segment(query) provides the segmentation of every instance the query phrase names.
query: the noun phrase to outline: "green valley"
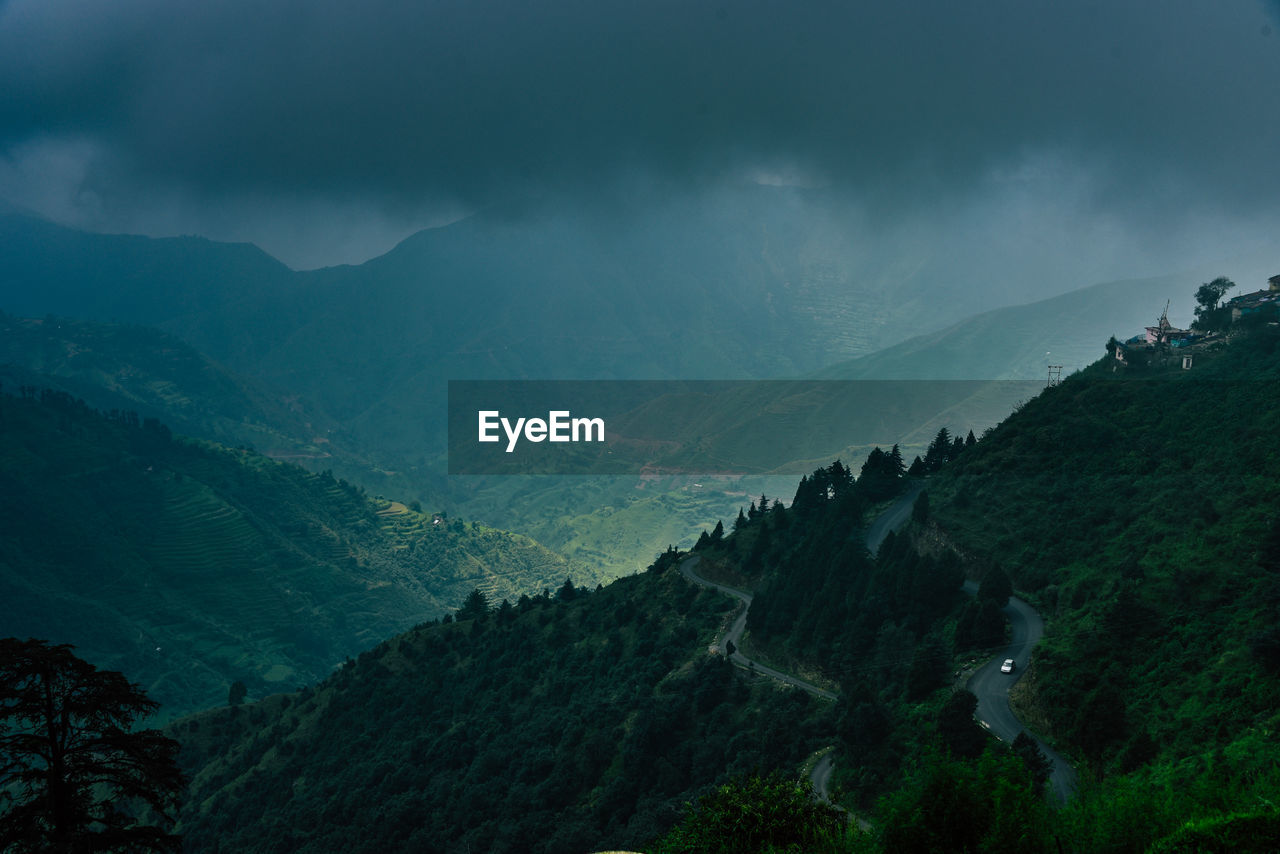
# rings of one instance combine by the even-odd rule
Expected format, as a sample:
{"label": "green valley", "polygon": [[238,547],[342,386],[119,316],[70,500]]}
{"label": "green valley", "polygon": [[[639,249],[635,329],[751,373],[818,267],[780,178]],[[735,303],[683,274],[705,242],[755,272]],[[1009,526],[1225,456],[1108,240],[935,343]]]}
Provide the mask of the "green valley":
{"label": "green valley", "polygon": [[[807,851],[1181,851],[1216,843],[1247,851],[1268,851],[1279,823],[1274,711],[1280,692],[1272,638],[1276,536],[1274,379],[1280,369],[1280,333],[1264,325],[1201,354],[1192,371],[1156,363],[1127,374],[1109,358],[1034,398],[977,443],[946,442],[907,528],[869,556],[862,540],[865,524],[908,483],[889,454],[872,454],[858,476],[838,462],[806,476],[789,506],[758,498],[728,531],[699,541],[700,572],[755,591],[743,646],[749,655],[838,688],[834,705],[733,669],[705,649],[727,622],[732,604],[673,572],[682,555],[670,550],[647,572],[588,595],[575,588],[494,608],[470,602],[445,624],[425,624],[378,647],[316,688],[175,723],[196,783],[182,822],[190,838],[270,839],[275,850],[315,851],[372,837],[386,846],[566,851],[649,843],[653,851],[754,851],[723,835],[724,808],[759,810],[775,839],[808,839]],[[1043,792],[1044,762],[1033,745],[998,743],[975,724],[965,675],[1005,644],[1000,604],[1011,588],[1038,605],[1049,630],[1014,694],[1018,715],[1068,757],[1080,775],[1078,795],[1054,810]],[[796,773],[805,751],[835,746],[835,796],[870,822],[867,828],[801,832],[815,820],[769,772]],[[364,739],[360,760],[330,758],[324,734],[339,728]],[[771,716],[786,708],[801,725],[785,736]],[[278,803],[265,795],[288,782],[305,795]],[[1223,412],[1230,413],[1232,442],[1213,447]],[[959,591],[965,577],[981,579],[976,600]],[[541,722],[552,709],[560,721],[551,732]],[[494,779],[506,793],[493,803]]]}
{"label": "green valley", "polygon": [[558,585],[577,572],[567,561],[524,537],[366,496],[362,489],[324,473],[314,473],[244,450],[174,437],[163,424],[130,411],[97,412],[66,393],[23,385],[0,397],[0,499],[5,534],[0,540],[0,619],[10,634],[74,643],[94,664],[127,672],[171,715],[225,702],[230,683],[243,680],[253,695],[313,683],[348,656],[420,621],[439,615],[477,586],[496,598]]}

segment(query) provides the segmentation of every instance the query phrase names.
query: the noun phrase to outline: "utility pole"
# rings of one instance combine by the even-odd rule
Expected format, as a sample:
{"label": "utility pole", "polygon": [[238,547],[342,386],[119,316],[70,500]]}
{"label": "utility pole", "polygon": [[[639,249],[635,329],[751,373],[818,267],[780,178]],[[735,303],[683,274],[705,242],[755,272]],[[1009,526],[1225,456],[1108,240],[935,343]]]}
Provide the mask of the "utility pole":
{"label": "utility pole", "polygon": [[1061,365],[1048,365],[1048,372],[1047,387],[1052,387],[1058,385],[1060,382],[1061,373],[1063,366]]}

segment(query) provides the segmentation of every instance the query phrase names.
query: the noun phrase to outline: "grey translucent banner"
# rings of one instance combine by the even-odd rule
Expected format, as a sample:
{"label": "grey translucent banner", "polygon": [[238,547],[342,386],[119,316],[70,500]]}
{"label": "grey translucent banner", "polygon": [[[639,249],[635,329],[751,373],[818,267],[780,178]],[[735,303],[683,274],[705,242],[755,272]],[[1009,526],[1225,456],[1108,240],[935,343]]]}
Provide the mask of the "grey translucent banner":
{"label": "grey translucent banner", "polygon": [[772,380],[766,381],[449,381],[448,404],[449,473],[457,475],[568,474],[804,474],[835,459],[858,460],[874,446],[920,452],[942,427],[962,437],[970,430],[979,434],[1043,389],[1044,381],[841,381]]}

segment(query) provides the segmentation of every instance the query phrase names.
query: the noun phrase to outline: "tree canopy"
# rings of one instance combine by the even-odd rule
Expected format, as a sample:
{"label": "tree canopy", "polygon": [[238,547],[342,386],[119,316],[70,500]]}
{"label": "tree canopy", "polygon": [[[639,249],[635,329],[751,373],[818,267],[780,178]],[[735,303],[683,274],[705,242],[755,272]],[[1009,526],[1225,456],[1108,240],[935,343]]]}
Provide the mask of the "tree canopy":
{"label": "tree canopy", "polygon": [[180,851],[181,838],[160,827],[140,823],[135,813],[144,805],[166,825],[185,784],[176,762],[178,743],[154,730],[133,731],[133,725],[158,707],[120,673],[100,670],[75,656],[70,645],[51,645],[43,640],[0,639],[0,793],[0,848],[8,852],[47,851]]}
{"label": "tree canopy", "polygon": [[1205,311],[1213,311],[1227,291],[1235,287],[1235,283],[1225,276],[1221,276],[1208,283],[1202,284],[1196,291],[1195,298],[1199,307],[1196,311],[1197,317],[1202,313],[1201,308]]}
{"label": "tree canopy", "polygon": [[754,775],[733,780],[704,796],[679,825],[653,847],[656,852],[698,852],[702,854],[745,854],[767,850],[810,850],[818,840],[831,838],[844,822],[838,810],[816,799],[809,781],[795,782],[779,774],[767,776]]}
{"label": "tree canopy", "polygon": [[1219,309],[1219,303],[1226,292],[1237,286],[1228,277],[1220,276],[1208,283],[1202,284],[1197,290],[1195,296],[1197,305],[1194,311],[1196,319],[1192,325],[1199,329],[1210,330],[1222,328],[1230,323],[1230,313],[1223,308]]}

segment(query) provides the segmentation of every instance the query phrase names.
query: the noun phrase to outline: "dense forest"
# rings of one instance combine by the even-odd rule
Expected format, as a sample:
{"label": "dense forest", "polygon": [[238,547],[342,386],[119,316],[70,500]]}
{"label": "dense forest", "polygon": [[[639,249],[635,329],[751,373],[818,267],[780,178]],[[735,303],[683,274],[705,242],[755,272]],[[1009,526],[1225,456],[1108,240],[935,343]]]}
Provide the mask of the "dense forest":
{"label": "dense forest", "polygon": [[[1280,840],[1275,733],[1280,694],[1276,616],[1280,499],[1280,412],[1274,403],[1280,373],[1280,331],[1255,322],[1196,354],[1192,370],[1159,351],[1123,366],[1110,356],[1038,396],[977,442],[937,439],[931,474],[904,534],[888,537],[874,560],[859,545],[856,525],[875,495],[889,495],[897,463],[872,455],[856,485],[838,464],[805,479],[791,508],[745,514],[734,537],[703,544],[742,585],[755,586],[748,641],[754,655],[826,675],[841,686],[838,778],[852,807],[864,806],[876,831],[857,842],[828,835],[830,850],[1037,850],[1114,851],[1273,850]],[[1019,716],[1067,754],[1082,776],[1078,795],[1061,811],[1011,797],[1043,779],[1042,760],[1024,744],[995,744],[968,728],[974,706],[960,686],[968,662],[998,650],[1003,634],[1000,606],[1012,591],[1031,600],[1049,621],[1049,632],[1012,699]],[[958,592],[965,577],[982,581],[972,599]]]}
{"label": "dense forest", "polygon": [[1054,735],[1076,744],[1098,776],[1248,744],[1265,732],[1280,700],[1275,606],[1280,576],[1280,492],[1280,412],[1274,401],[1280,371],[1280,337],[1266,327],[1219,352],[1198,357],[1194,369],[1113,370],[1102,362],[1032,402],[931,484],[937,532],[963,553],[980,552],[1005,569],[1017,587],[1055,620],[1055,629],[1038,655],[1025,707]]}
{"label": "dense forest", "polygon": [[641,844],[672,825],[684,803],[708,785],[751,772],[793,769],[832,732],[831,708],[802,692],[737,675],[725,660],[706,651],[733,602],[689,583],[677,572],[672,551],[646,572],[590,593],[565,582],[557,591],[489,607],[482,596],[470,596],[455,619],[424,625],[361,655],[314,689],[202,714],[172,726],[194,781],[181,817],[188,850],[331,851],[583,851]]}

